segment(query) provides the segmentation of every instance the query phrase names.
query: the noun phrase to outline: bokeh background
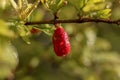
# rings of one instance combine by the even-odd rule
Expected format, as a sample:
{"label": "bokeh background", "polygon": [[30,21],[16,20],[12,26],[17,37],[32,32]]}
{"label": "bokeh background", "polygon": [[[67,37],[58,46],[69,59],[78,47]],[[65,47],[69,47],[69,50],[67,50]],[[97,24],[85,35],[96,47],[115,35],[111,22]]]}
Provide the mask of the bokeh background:
{"label": "bokeh background", "polygon": [[[56,56],[53,50],[52,39],[52,37],[48,31],[45,32],[41,30],[42,31],[38,34],[34,34],[30,36],[30,40],[31,44],[26,44],[21,38],[17,38],[13,40],[12,39],[12,43],[16,49],[18,54],[19,62],[19,63],[15,71],[13,71],[14,75],[14,80],[120,80],[120,34],[120,26],[115,24],[97,23],[90,23],[74,24],[69,24],[65,23],[67,24],[61,24],[69,35],[70,39],[71,47],[71,51],[69,55],[65,57],[60,57]],[[7,21],[16,17],[16,15],[15,11],[12,7],[8,2],[8,0],[0,0],[0,19]],[[48,20],[53,19],[53,16],[50,11],[49,11],[44,8],[42,4],[39,4],[38,8],[31,14],[31,19],[29,20],[33,21]],[[62,19],[75,19],[77,16],[77,12],[73,6],[69,4],[65,7],[60,10],[62,11],[58,13],[59,18]],[[112,14],[110,18],[114,20],[120,19],[120,0],[109,0],[109,6],[110,4],[112,10],[111,12]],[[36,26],[39,28],[42,26],[52,26],[54,25],[49,25],[45,24],[47,25],[42,25]],[[6,56],[5,58],[11,59],[7,58],[10,56]],[[33,1],[35,0],[30,0]]]}

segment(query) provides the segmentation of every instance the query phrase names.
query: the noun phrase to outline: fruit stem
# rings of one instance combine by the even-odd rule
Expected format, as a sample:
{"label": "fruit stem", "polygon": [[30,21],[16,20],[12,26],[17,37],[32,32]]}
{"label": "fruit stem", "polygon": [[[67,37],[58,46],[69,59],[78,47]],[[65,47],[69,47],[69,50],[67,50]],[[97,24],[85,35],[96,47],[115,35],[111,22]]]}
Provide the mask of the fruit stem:
{"label": "fruit stem", "polygon": [[57,12],[55,12],[54,15],[54,24],[57,29],[58,25],[58,23],[57,25],[56,20],[60,17],[57,16]]}
{"label": "fruit stem", "polygon": [[59,24],[54,24],[56,29],[57,28],[59,27]]}
{"label": "fruit stem", "polygon": [[58,19],[57,12],[55,12],[54,15],[54,20]]}

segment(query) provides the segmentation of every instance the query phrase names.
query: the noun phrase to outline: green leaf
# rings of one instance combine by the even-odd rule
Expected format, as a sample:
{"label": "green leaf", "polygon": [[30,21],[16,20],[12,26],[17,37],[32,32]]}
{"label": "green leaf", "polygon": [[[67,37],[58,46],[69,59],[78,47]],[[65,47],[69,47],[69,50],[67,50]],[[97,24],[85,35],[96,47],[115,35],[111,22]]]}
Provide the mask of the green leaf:
{"label": "green leaf", "polygon": [[66,4],[65,5],[66,0],[46,0],[48,1],[43,0],[40,2],[42,2],[44,6],[54,13],[58,12],[61,8],[65,6]]}
{"label": "green leaf", "polygon": [[89,3],[93,3],[94,4],[95,3],[99,3],[104,1],[102,0],[89,0]]}
{"label": "green leaf", "polygon": [[49,0],[41,0],[41,1],[43,4],[47,2]]}
{"label": "green leaf", "polygon": [[97,16],[101,18],[109,18],[111,15],[110,11],[111,13],[111,9],[103,9],[105,10],[101,10],[97,12]]}
{"label": "green leaf", "polygon": [[69,0],[70,3],[78,10],[82,10],[85,5],[86,5],[89,0]]}
{"label": "green leaf", "polygon": [[83,11],[86,12],[94,11],[104,9],[106,5],[103,0],[89,0],[87,4],[84,6]]}
{"label": "green leaf", "polygon": [[4,10],[8,4],[8,1],[6,0],[0,0],[0,9],[3,9]]}
{"label": "green leaf", "polygon": [[52,36],[54,29],[55,28],[50,26],[50,25],[47,24],[43,26],[39,29],[49,36]]}
{"label": "green leaf", "polygon": [[11,38],[15,37],[15,34],[8,28],[10,27],[5,24],[7,23],[2,20],[0,20],[0,36]]}
{"label": "green leaf", "polygon": [[28,28],[24,25],[21,24],[17,26],[18,33],[21,38],[28,44],[30,44],[30,38],[29,40],[30,34],[30,32]]}
{"label": "green leaf", "polygon": [[16,2],[14,0],[10,0],[10,1],[12,5],[15,9],[17,12],[19,17],[22,21],[26,21],[26,20],[32,12],[35,8],[36,10],[36,8],[38,5],[40,1],[41,0],[37,0],[33,3],[28,3],[28,1],[26,0],[19,0],[17,5]]}

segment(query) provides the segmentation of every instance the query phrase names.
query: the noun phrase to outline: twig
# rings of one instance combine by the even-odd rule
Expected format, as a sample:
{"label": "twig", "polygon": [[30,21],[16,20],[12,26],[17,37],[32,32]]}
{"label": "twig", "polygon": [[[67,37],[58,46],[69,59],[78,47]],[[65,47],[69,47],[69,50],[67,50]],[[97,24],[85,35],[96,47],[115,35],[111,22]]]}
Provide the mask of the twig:
{"label": "twig", "polygon": [[79,19],[75,19],[61,20],[60,19],[54,20],[50,20],[42,21],[30,22],[26,22],[25,25],[34,25],[45,24],[49,24],[62,23],[80,23],[93,22],[99,23],[99,22],[111,24],[115,24],[120,25],[120,20],[116,20],[104,19],[100,19],[86,18],[83,18]]}

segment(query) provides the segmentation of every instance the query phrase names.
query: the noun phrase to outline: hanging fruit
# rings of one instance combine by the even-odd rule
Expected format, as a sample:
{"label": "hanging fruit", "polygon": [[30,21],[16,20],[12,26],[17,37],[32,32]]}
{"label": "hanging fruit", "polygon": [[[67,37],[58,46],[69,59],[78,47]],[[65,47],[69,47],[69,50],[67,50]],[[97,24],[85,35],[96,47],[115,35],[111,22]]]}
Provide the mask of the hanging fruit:
{"label": "hanging fruit", "polygon": [[70,51],[70,47],[71,48],[68,35],[62,27],[57,25],[56,27],[56,31],[55,29],[52,39],[54,49],[55,53],[57,56],[62,56],[60,57],[68,55]]}

